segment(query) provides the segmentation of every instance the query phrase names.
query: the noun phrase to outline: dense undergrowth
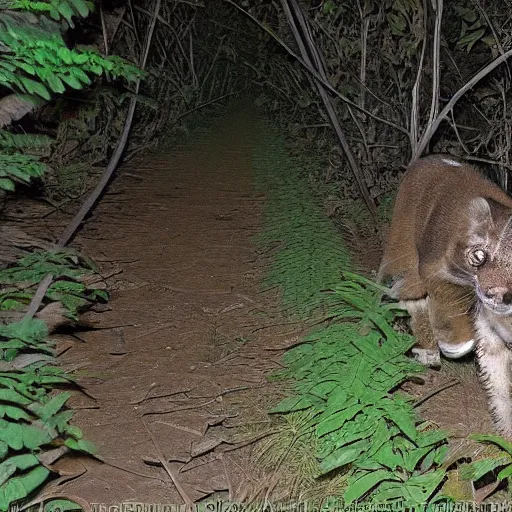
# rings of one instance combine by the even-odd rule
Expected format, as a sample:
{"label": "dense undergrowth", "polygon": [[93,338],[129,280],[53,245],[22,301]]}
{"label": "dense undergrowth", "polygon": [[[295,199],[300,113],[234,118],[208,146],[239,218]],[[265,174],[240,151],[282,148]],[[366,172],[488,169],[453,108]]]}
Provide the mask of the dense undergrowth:
{"label": "dense undergrowth", "polygon": [[[16,502],[27,498],[51,476],[53,463],[70,450],[92,453],[94,447],[83,438],[80,429],[70,423],[74,412],[65,405],[70,396],[69,392],[57,392],[59,387],[68,387],[74,383],[73,376],[57,366],[54,343],[49,339],[47,325],[43,320],[36,318],[27,318],[0,326],[0,510],[5,511]],[[23,311],[34,295],[39,281],[50,272],[56,278],[44,296],[43,304],[49,308],[58,304],[64,314],[72,319],[76,319],[78,310],[87,304],[108,298],[106,292],[95,287],[91,282],[94,272],[89,262],[70,251],[32,253],[7,268],[0,270],[0,311],[7,317]],[[76,504],[63,500],[52,504],[64,510],[77,509]]]}
{"label": "dense undergrowth", "polygon": [[[401,500],[409,505],[431,503],[442,498],[441,486],[447,471],[441,466],[447,451],[446,433],[433,428],[417,416],[410,396],[397,390],[398,386],[423,368],[404,355],[413,344],[412,336],[394,331],[392,325],[395,317],[403,314],[395,304],[382,303],[382,290],[370,281],[352,272],[350,258],[342,240],[310,192],[304,170],[298,161],[287,156],[284,140],[267,125],[254,157],[254,165],[260,187],[264,187],[267,198],[264,235],[258,240],[264,250],[272,250],[274,257],[268,268],[267,286],[279,288],[286,313],[296,319],[316,319],[317,326],[284,356],[285,369],[273,378],[293,379],[294,393],[273,410],[296,424],[297,443],[307,438],[316,451],[317,465],[310,468],[320,482],[327,476],[338,478],[338,491],[347,502],[364,499],[375,501]],[[280,440],[266,441],[265,455],[260,461],[276,463],[268,453]],[[300,485],[293,490],[300,493]]]}
{"label": "dense undergrowth", "polygon": [[[65,406],[71,394],[57,390],[73,386],[74,377],[57,366],[54,342],[49,339],[48,325],[42,319],[68,318],[75,321],[81,307],[108,299],[107,295],[94,278],[94,267],[89,261],[71,251],[32,252],[13,263],[10,257],[0,261],[0,508],[3,512],[33,494],[55,471],[53,464],[69,451],[91,452],[93,448],[83,437],[81,431],[70,423],[74,412]],[[64,143],[72,142],[74,147],[87,141],[68,141],[43,133],[27,133],[25,128],[12,125],[30,113],[43,112],[57,96],[67,92],[80,90],[102,77],[114,80],[136,81],[143,73],[133,64],[117,56],[101,54],[98,48],[72,45],[64,37],[74,24],[94,11],[94,3],[85,0],[19,1],[2,2],[0,10],[0,43],[2,47],[0,64],[0,210],[19,185],[31,185],[34,180],[40,188],[53,176],[67,169],[56,155],[62,154]],[[67,510],[79,508],[67,500],[54,500],[46,506]],[[54,277],[41,300],[36,291],[40,282],[47,276]],[[32,318],[41,303],[40,318]],[[29,241],[25,247],[37,246],[37,241]],[[34,298],[34,310],[27,308]],[[67,155],[74,149],[67,144]],[[17,233],[25,234],[15,227]],[[91,132],[86,130],[89,139]]]}

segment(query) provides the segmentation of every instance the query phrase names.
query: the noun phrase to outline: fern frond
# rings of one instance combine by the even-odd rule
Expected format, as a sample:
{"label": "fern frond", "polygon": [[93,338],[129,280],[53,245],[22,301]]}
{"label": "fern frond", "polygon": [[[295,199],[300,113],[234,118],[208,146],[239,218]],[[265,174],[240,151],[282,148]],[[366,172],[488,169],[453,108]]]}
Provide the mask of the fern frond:
{"label": "fern frond", "polygon": [[26,153],[30,153],[40,148],[48,148],[53,143],[53,139],[47,135],[37,134],[14,134],[5,130],[0,130],[0,149],[2,152],[15,151],[22,151]]}
{"label": "fern frond", "polygon": [[51,0],[46,2],[38,0],[12,0],[10,3],[10,9],[17,9],[35,13],[41,13],[48,14],[54,20],[58,21],[62,19],[66,20],[70,27],[74,27],[72,19],[75,16],[86,17],[94,10],[94,6],[93,2],[86,0]]}
{"label": "fern frond", "polygon": [[0,189],[9,191],[13,191],[15,187],[15,183],[29,183],[32,178],[39,177],[46,171],[46,165],[42,163],[35,157],[17,153],[12,155],[6,154],[0,154]]}

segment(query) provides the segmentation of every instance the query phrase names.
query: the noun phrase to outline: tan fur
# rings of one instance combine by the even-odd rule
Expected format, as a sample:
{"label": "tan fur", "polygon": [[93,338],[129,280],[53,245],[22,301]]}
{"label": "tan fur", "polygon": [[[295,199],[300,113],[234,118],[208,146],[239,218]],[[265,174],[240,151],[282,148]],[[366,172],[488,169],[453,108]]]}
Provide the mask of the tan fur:
{"label": "tan fur", "polygon": [[498,317],[488,310],[483,308],[476,317],[476,327],[478,340],[476,349],[479,377],[489,397],[489,407],[496,430],[512,440],[512,406],[511,387],[512,339],[512,317]]}
{"label": "tan fur", "polygon": [[394,281],[392,289],[393,295],[404,303],[411,316],[411,324],[418,343],[416,351],[430,354],[419,359],[427,362],[432,353],[438,353],[438,346],[446,357],[459,357],[471,351],[475,343],[483,382],[489,394],[491,409],[498,430],[512,436],[512,406],[510,402],[510,355],[507,346],[512,337],[512,198],[470,166],[456,161],[451,156],[433,155],[414,162],[404,176],[398,192],[392,222],[379,273],[380,280],[390,278]]}

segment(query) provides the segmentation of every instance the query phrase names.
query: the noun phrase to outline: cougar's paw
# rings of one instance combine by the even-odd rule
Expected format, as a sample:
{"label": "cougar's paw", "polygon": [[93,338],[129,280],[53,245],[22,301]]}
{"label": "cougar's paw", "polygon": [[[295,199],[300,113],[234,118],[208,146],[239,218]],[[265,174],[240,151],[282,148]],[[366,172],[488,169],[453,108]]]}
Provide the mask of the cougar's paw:
{"label": "cougar's paw", "polygon": [[451,359],[454,359],[462,357],[474,350],[475,346],[475,341],[473,339],[457,344],[453,344],[441,341],[438,341],[439,348],[444,356]]}
{"label": "cougar's paw", "polygon": [[411,352],[412,352],[414,359],[425,366],[432,368],[437,368],[441,366],[441,362],[440,355],[439,351],[430,349],[413,348]]}

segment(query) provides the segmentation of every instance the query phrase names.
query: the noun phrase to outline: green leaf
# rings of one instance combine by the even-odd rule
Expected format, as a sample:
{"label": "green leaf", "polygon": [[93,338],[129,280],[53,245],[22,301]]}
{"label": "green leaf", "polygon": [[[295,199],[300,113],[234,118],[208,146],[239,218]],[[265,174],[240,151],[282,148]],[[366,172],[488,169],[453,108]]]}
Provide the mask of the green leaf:
{"label": "green leaf", "polygon": [[104,291],[105,290],[94,289],[92,293],[87,297],[91,300],[93,300],[100,299],[105,302],[108,302],[109,298],[109,296],[108,292]]}
{"label": "green leaf", "polygon": [[506,440],[502,437],[498,435],[488,434],[477,434],[469,436],[471,437],[469,438],[477,441],[494,444],[500,447],[508,453],[508,454],[512,456],[512,442]]}
{"label": "green leaf", "polygon": [[41,97],[46,100],[50,100],[51,96],[45,86],[41,83],[30,79],[25,77],[20,77],[20,80],[26,92],[30,94],[35,94]]}
{"label": "green leaf", "polygon": [[35,68],[31,65],[27,63],[18,61],[16,64],[18,67],[27,73],[33,75],[35,75]]}
{"label": "green leaf", "polygon": [[96,448],[92,443],[85,441],[81,439],[77,441],[77,440],[70,438],[66,439],[64,444],[71,449],[78,451],[80,451],[91,454],[95,454]]}
{"label": "green leaf", "polygon": [[404,458],[395,448],[392,442],[387,443],[382,445],[380,449],[374,454],[373,458],[383,466],[391,470],[395,470],[400,467],[404,466]]}
{"label": "green leaf", "polygon": [[3,336],[7,338],[14,338],[29,342],[36,342],[45,339],[48,335],[48,330],[45,322],[39,319],[33,318],[31,319],[24,319],[19,322],[14,322],[4,326],[0,326],[0,336]]}
{"label": "green leaf", "polygon": [[306,398],[302,397],[291,397],[283,400],[269,412],[272,414],[279,413],[285,413],[302,410],[309,408],[312,404],[312,402]]}
{"label": "green leaf", "polygon": [[0,459],[2,459],[2,460],[6,457],[9,450],[8,444],[1,441],[0,442]]}
{"label": "green leaf", "polygon": [[14,450],[20,450],[24,447],[23,440],[23,434],[22,436],[23,426],[20,424],[12,423],[4,420],[0,420],[0,441],[6,443],[9,447]]}
{"label": "green leaf", "polygon": [[0,507],[3,510],[7,510],[6,505],[10,505],[17,501],[25,498],[35,490],[43,483],[44,483],[50,474],[50,471],[43,466],[38,466],[25,475],[13,478],[0,487]]}
{"label": "green leaf", "polygon": [[15,465],[11,465],[6,462],[3,462],[0,466],[0,485],[4,484],[17,470],[16,466]]}
{"label": "green leaf", "polygon": [[81,83],[77,80],[77,78],[71,75],[67,74],[63,74],[59,76],[64,82],[74,89],[78,90],[82,88],[83,87]]}
{"label": "green leaf", "polygon": [[0,389],[0,401],[5,402],[16,403],[20,405],[27,405],[31,403],[31,400],[11,389]]}
{"label": "green leaf", "polygon": [[374,487],[383,481],[388,480],[396,481],[399,480],[392,472],[385,470],[378,470],[364,475],[355,480],[351,480],[348,485],[344,495],[345,501],[349,504],[356,500],[358,500]]}
{"label": "green leaf", "polygon": [[459,474],[463,480],[471,480],[476,481],[497,468],[504,466],[510,467],[512,461],[510,457],[506,456],[483,459],[471,462],[472,463],[460,465]]}
{"label": "green leaf", "polygon": [[56,429],[60,433],[65,433],[71,429],[69,422],[73,416],[73,410],[66,410],[51,417],[47,422],[48,427]]}
{"label": "green leaf", "polygon": [[72,425],[70,425],[66,430],[69,436],[73,437],[78,440],[83,438],[83,434],[81,430],[77,427]]}
{"label": "green leaf", "polygon": [[57,56],[62,60],[64,64],[69,65],[73,64],[73,56],[72,58],[73,53],[71,50],[65,47],[59,47],[57,50]]}
{"label": "green leaf", "polygon": [[75,78],[76,77],[82,84],[89,85],[90,85],[91,81],[87,75],[81,68],[77,67],[72,67],[71,72]]}
{"label": "green leaf", "polygon": [[512,474],[512,464],[510,464],[510,465],[503,469],[498,473],[498,480],[504,480],[505,478],[509,478]]}
{"label": "green leaf", "polygon": [[72,17],[74,13],[71,7],[64,1],[59,1],[57,4],[57,8],[62,17],[64,17],[71,27],[73,27],[72,21]]}
{"label": "green leaf", "polygon": [[36,450],[49,443],[56,437],[56,433],[52,432],[48,429],[32,425],[27,426],[23,425],[21,430],[23,445],[27,448],[31,450]]}
{"label": "green leaf", "polygon": [[512,464],[509,465],[498,473],[497,477],[498,481],[508,478],[512,475]]}
{"label": "green leaf", "polygon": [[335,414],[323,421],[318,424],[317,431],[317,435],[320,437],[336,430],[342,428],[345,422],[355,417],[362,410],[364,406],[358,403],[341,411]]}
{"label": "green leaf", "polygon": [[82,507],[76,503],[72,501],[64,499],[54,499],[44,504],[44,512],[60,512],[77,511],[81,511]]}
{"label": "green leaf", "polygon": [[33,410],[41,419],[42,421],[46,422],[63,407],[65,403],[70,397],[70,393],[59,393],[51,398],[49,402],[48,402],[43,406]]}
{"label": "green leaf", "polygon": [[465,45],[467,51],[469,52],[475,43],[479,41],[483,36],[487,30],[485,28],[481,28],[481,29],[471,32],[466,35],[457,41],[457,44],[464,47]]}
{"label": "green leaf", "polygon": [[404,414],[404,407],[398,403],[396,397],[394,400],[384,399],[377,406],[386,412],[390,420],[394,422],[402,431],[406,435],[412,440],[416,439],[418,432],[415,426],[414,418],[409,414]]}
{"label": "green leaf", "polygon": [[366,440],[362,440],[345,447],[336,450],[328,456],[321,462],[320,467],[321,473],[325,474],[335,469],[340,468],[354,461],[363,453],[368,450],[372,443]]}
{"label": "green leaf", "polygon": [[81,16],[85,18],[89,15],[90,10],[87,4],[84,0],[71,0],[71,2],[74,8],[80,15]]}
{"label": "green leaf", "polygon": [[53,92],[61,94],[65,92],[65,87],[63,83],[60,78],[52,73],[48,75],[46,80],[50,88]]}
{"label": "green leaf", "polygon": [[[0,405],[0,418],[6,417],[17,421],[20,420],[28,421],[32,418],[21,408],[9,405]],[[0,459],[2,458],[0,455]]]}
{"label": "green leaf", "polygon": [[32,467],[39,465],[40,462],[36,456],[32,454],[24,454],[12,456],[8,458],[0,463],[0,485],[4,483],[8,478],[18,470],[26,470]]}
{"label": "green leaf", "polygon": [[9,179],[5,178],[0,178],[0,189],[8,191],[13,191],[15,190],[15,186],[13,181]]}
{"label": "green leaf", "polygon": [[428,446],[423,448],[419,448],[411,450],[404,454],[404,463],[405,469],[411,473],[415,470],[418,464],[429,452],[433,451],[433,446]]}

